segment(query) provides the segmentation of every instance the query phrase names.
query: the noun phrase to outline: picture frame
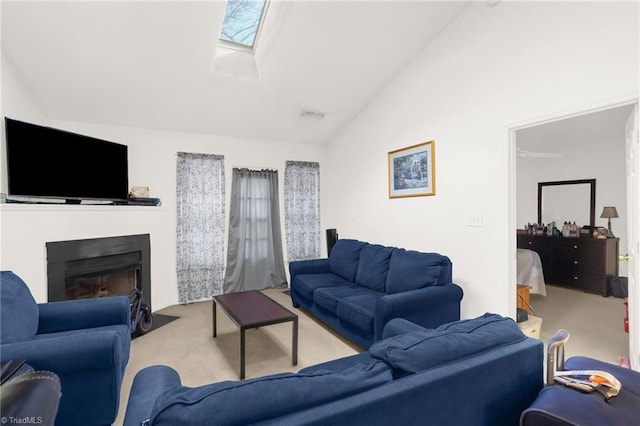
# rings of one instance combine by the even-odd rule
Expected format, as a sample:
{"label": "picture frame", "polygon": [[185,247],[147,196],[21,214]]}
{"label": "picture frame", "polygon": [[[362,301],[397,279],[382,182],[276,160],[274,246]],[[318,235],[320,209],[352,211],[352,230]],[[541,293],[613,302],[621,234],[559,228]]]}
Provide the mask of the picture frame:
{"label": "picture frame", "polygon": [[429,196],[435,195],[435,141],[430,141],[388,152],[388,182],[389,198],[401,198],[406,197]]}

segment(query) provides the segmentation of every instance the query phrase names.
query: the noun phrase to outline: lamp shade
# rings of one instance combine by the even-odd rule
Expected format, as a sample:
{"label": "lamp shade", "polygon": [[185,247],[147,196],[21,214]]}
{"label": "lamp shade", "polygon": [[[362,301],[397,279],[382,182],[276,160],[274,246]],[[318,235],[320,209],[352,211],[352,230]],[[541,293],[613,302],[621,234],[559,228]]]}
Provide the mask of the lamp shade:
{"label": "lamp shade", "polygon": [[615,218],[619,217],[617,212],[616,207],[610,206],[605,206],[602,212],[600,217],[603,218]]}

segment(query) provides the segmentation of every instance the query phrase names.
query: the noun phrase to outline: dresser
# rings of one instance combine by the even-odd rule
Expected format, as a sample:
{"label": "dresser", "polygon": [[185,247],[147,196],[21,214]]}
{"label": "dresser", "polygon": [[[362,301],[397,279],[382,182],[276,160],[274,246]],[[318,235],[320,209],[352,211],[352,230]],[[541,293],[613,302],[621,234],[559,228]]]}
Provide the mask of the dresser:
{"label": "dresser", "polygon": [[618,266],[619,238],[602,239],[588,238],[571,238],[540,236],[524,234],[517,234],[517,247],[521,249],[527,249],[535,251],[539,254],[541,260],[546,283],[568,287],[607,296],[607,276],[618,276]]}

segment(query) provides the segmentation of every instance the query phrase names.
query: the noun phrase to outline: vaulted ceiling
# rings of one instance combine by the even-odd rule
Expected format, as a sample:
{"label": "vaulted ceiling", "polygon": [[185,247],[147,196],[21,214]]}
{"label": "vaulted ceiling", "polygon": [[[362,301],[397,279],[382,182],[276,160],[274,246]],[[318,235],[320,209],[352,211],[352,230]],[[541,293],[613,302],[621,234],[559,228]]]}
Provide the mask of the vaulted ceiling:
{"label": "vaulted ceiling", "polygon": [[[55,2],[3,1],[1,5],[3,57],[13,65],[48,119],[159,129],[301,143],[325,143],[360,112],[383,87],[468,6],[469,2],[443,1],[313,1],[271,0],[255,54],[228,53],[217,46],[226,3],[222,1],[170,2],[124,1],[102,2]],[[323,119],[302,117],[303,110],[324,113]]]}

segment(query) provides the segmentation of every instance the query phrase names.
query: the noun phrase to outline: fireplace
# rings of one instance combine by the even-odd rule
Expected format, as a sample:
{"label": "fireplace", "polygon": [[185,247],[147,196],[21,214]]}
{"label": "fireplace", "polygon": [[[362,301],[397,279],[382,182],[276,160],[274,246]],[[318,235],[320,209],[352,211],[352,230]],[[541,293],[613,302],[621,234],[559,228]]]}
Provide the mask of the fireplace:
{"label": "fireplace", "polygon": [[48,301],[56,301],[120,295],[126,295],[136,287],[142,290],[144,303],[151,309],[150,261],[150,241],[149,234],[141,234],[112,237],[52,242],[46,242],[47,255]]}

